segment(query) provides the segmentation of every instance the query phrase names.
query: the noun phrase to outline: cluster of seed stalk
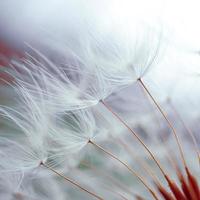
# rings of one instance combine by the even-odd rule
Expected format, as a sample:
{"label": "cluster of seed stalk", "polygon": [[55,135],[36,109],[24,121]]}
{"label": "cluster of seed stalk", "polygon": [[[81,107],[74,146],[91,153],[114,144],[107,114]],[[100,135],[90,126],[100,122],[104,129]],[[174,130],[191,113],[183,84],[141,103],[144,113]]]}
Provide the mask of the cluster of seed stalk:
{"label": "cluster of seed stalk", "polygon": [[[177,160],[170,155],[167,158],[170,164],[176,173],[179,182],[176,182],[172,179],[170,174],[168,174],[160,162],[153,153],[136,131],[134,131],[131,127],[119,114],[115,112],[109,104],[104,100],[100,100],[99,103],[107,109],[111,113],[113,117],[117,119],[118,123],[124,126],[137,142],[142,146],[146,153],[156,165],[166,182],[168,187],[162,184],[158,178],[146,163],[139,159],[137,161],[141,166],[148,174],[152,181],[152,185],[148,184],[145,178],[141,176],[126,162],[121,159],[113,153],[91,139],[88,139],[88,145],[92,145],[96,149],[100,151],[106,155],[111,159],[117,162],[121,165],[142,183],[143,187],[151,194],[152,199],[159,200],[161,195],[163,200],[200,200],[200,189],[197,178],[193,175],[190,169],[187,164],[183,149],[183,145],[181,143],[176,130],[164,110],[159,104],[150,91],[147,85],[143,80],[143,78],[138,78],[137,81],[141,87],[146,96],[153,104],[157,109],[170,129],[174,139],[176,143],[176,149],[178,149],[179,155],[184,171],[181,170]],[[101,200],[105,199],[98,194],[84,187],[76,181],[64,175],[43,161],[39,162],[39,166],[48,170],[62,178],[76,187],[92,196],[92,197]],[[181,117],[175,107],[171,104],[174,111],[179,118],[192,141],[196,152],[196,157],[198,160],[198,169],[200,166],[200,154],[197,142],[192,132],[186,125]],[[131,151],[128,145],[123,142],[119,137],[117,142],[122,146],[129,152]],[[142,194],[135,194],[135,198],[138,200],[145,200]],[[17,199],[22,199],[25,197],[20,193],[16,193]],[[127,198],[121,194],[115,194],[126,200]],[[87,163],[85,163],[86,166],[89,167]],[[156,188],[157,190],[153,189]]]}
{"label": "cluster of seed stalk", "polygon": [[[177,161],[173,158],[169,156],[168,158],[169,162],[172,166],[178,177],[179,183],[176,182],[170,178],[170,174],[167,174],[163,167],[159,161],[135,131],[128,125],[124,119],[122,119],[103,99],[99,102],[117,119],[119,123],[126,127],[129,132],[144,148],[146,152],[155,163],[162,174],[168,185],[168,187],[162,185],[159,180],[149,167],[144,163],[140,160],[141,165],[147,172],[152,179],[152,184],[157,188],[156,192],[151,185],[147,184],[146,180],[142,177],[124,161],[120,159],[114,154],[92,140],[88,140],[88,144],[93,146],[100,151],[101,151],[109,157],[117,162],[122,165],[134,176],[142,183],[144,187],[148,190],[152,197],[151,199],[160,200],[160,194],[164,200],[200,200],[200,188],[197,180],[190,170],[186,162],[181,143],[174,127],[168,118],[167,115],[153,96],[144,82],[140,77],[138,81],[144,91],[150,99],[154,104],[171,130],[177,145],[180,154],[180,158],[184,167],[184,172],[182,172],[178,166]],[[63,175],[51,167],[41,161],[40,166],[48,169],[57,175],[69,182],[73,185],[97,199],[101,200],[105,199],[93,192],[85,188],[75,181]],[[196,151],[199,164],[200,164],[200,155],[197,143],[195,138],[192,132],[188,130],[190,136],[193,142]],[[135,194],[135,198],[138,200],[145,200],[142,194]],[[125,144],[119,138],[119,142],[128,150],[129,147]],[[124,199],[128,199],[120,194],[119,195]],[[186,129],[187,129],[183,120],[182,121]]]}

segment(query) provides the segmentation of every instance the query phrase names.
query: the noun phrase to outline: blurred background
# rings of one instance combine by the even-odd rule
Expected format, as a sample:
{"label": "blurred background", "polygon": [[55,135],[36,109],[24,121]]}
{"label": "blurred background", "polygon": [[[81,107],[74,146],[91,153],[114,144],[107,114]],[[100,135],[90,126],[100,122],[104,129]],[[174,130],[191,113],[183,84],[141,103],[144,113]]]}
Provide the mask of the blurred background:
{"label": "blurred background", "polygon": [[[30,45],[38,49],[56,64],[63,64],[68,56],[54,50],[62,44],[68,45],[68,40],[70,40],[70,45],[76,45],[76,38],[83,39],[86,31],[90,30],[105,31],[111,20],[121,30],[121,25],[126,26],[126,21],[129,25],[134,21],[138,20],[150,27],[155,27],[162,30],[163,35],[162,40],[162,51],[157,63],[144,78],[153,95],[164,108],[170,119],[181,135],[180,136],[185,148],[185,153],[192,169],[199,177],[198,170],[198,165],[194,155],[195,150],[190,139],[188,139],[187,128],[193,132],[199,146],[200,142],[199,132],[200,130],[200,112],[199,108],[200,96],[200,27],[199,23],[200,15],[200,2],[193,0],[154,0],[150,1],[146,0],[137,1],[131,0],[89,0],[85,1],[77,0],[70,1],[64,0],[0,0],[0,7],[0,104],[8,105],[14,103],[16,99],[13,89],[8,83],[12,83],[12,79],[7,73],[10,67],[11,61],[25,56]],[[171,152],[176,149],[169,135],[170,130],[158,112],[141,89],[140,85],[136,84],[118,92],[113,94],[106,100],[112,107],[117,112],[127,120],[131,126],[135,128],[164,164],[168,162],[163,158],[165,154],[165,147],[161,141],[164,139]],[[107,167],[108,174],[111,174],[124,182],[132,188],[132,183],[127,174],[122,175],[118,173],[121,168],[113,170],[113,165],[103,163],[108,158],[98,156],[96,151],[88,153],[85,160],[92,160],[94,165]],[[91,183],[102,185],[103,181],[96,180],[90,171],[85,173],[81,170],[86,166],[79,166],[71,176],[77,177],[92,188],[94,187]],[[111,132],[124,133],[123,140],[129,143],[136,156],[142,158],[146,159],[144,152],[130,139],[125,129],[120,126],[112,127]],[[111,138],[103,145],[113,150],[120,156],[129,159],[124,152],[113,145],[109,145]],[[105,113],[108,122],[115,124],[118,123],[107,112],[100,107],[101,112]],[[9,133],[9,129],[4,125],[1,121],[1,134]],[[69,196],[76,193],[75,189],[69,188]],[[132,165],[140,171],[141,170],[136,164],[134,159]],[[82,195],[76,194],[75,199],[82,199]],[[135,183],[134,188],[139,191],[139,186]],[[91,178],[88,181],[86,174]],[[86,195],[84,199],[89,199]]]}

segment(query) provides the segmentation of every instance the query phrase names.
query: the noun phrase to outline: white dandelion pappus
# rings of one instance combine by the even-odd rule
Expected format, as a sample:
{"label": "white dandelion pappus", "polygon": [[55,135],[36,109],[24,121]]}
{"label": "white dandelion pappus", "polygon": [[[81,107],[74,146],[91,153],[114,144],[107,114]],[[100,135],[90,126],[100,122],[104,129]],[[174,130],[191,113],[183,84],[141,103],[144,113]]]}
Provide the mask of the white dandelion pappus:
{"label": "white dandelion pappus", "polygon": [[100,137],[101,134],[105,135],[107,131],[106,129],[102,128],[98,128],[98,125],[91,110],[78,110],[75,112],[70,112],[66,113],[64,117],[62,116],[57,116],[57,127],[49,132],[49,137],[52,142],[50,145],[50,151],[52,155],[50,158],[53,159],[52,162],[56,162],[55,164],[66,162],[67,162],[68,157],[75,156],[79,153],[79,156],[84,153],[84,149],[88,144],[90,140],[95,140],[96,137]]}
{"label": "white dandelion pappus", "polygon": [[[35,56],[28,55],[26,59],[24,59],[23,63],[15,62],[14,65],[21,70],[25,72],[23,75],[21,72],[14,76],[18,83],[28,90],[33,95],[35,99],[39,98],[42,94],[45,105],[51,109],[55,109],[55,112],[59,112],[75,110],[85,108],[89,106],[97,104],[97,100],[90,95],[90,94],[86,92],[84,93],[81,89],[84,85],[84,83],[89,76],[86,74],[82,74],[80,78],[78,76],[81,74],[79,74],[74,78],[79,78],[79,79],[75,81],[70,79],[71,73],[64,68],[56,65],[49,59],[43,54],[37,50],[32,48],[34,52]],[[75,69],[71,69],[72,72]]]}
{"label": "white dandelion pappus", "polygon": [[[51,167],[59,164],[63,161],[62,157],[72,153],[79,152],[85,146],[88,144],[92,144],[96,148],[103,151],[103,152],[111,157],[123,165],[135,176],[141,181],[154,197],[155,194],[152,190],[142,178],[124,162],[120,160],[110,152],[109,152],[97,144],[94,140],[97,133],[96,126],[95,122],[92,115],[90,115],[88,110],[78,111],[73,113],[71,120],[68,118],[70,125],[70,129],[64,128],[65,126],[61,126],[65,132],[62,133],[59,129],[53,128],[49,129],[48,140],[49,148],[47,149],[48,155],[46,162],[42,160],[40,164],[49,169],[55,173],[59,174]],[[63,115],[63,112],[57,115],[58,122],[57,125],[60,123],[64,125],[65,122],[64,119],[59,117]],[[60,156],[62,160],[56,160]],[[61,134],[59,136],[59,130]],[[95,196],[94,193],[91,195]],[[88,190],[87,192],[91,194]],[[72,131],[72,134],[69,132]]]}
{"label": "white dandelion pappus", "polygon": [[[92,72],[96,76],[101,76],[106,80],[114,84],[120,88],[131,84],[135,82],[146,74],[150,68],[157,64],[162,53],[164,41],[164,31],[158,20],[152,25],[150,25],[135,15],[131,9],[133,9],[133,5],[131,4],[128,10],[122,10],[128,6],[126,5],[121,5],[120,9],[116,6],[121,2],[116,2],[117,5],[113,5],[105,16],[95,17],[91,19],[87,19],[85,24],[87,32],[80,30],[81,34],[81,38],[77,38],[78,46],[69,45],[70,47],[76,55],[78,55],[87,70]],[[63,41],[62,47],[65,43],[69,44],[69,41]],[[122,13],[127,12],[129,13]]]}
{"label": "white dandelion pappus", "polygon": [[[79,185],[78,183],[61,174],[52,167],[56,167],[62,165],[65,160],[74,153],[78,153],[88,142],[91,137],[96,133],[92,132],[95,125],[91,115],[80,111],[79,118],[77,110],[77,116],[74,115],[65,127],[63,125],[65,122],[62,114],[55,114],[54,109],[47,107],[44,103],[43,98],[37,98],[37,102],[33,97],[33,93],[29,92],[25,87],[18,86],[17,90],[21,96],[21,104],[16,110],[13,108],[1,107],[1,111],[3,116],[9,119],[19,127],[24,135],[24,140],[22,144],[3,138],[0,139],[0,156],[3,161],[0,166],[0,172],[14,172],[21,171],[21,172],[37,170],[44,172],[43,169],[49,170],[86,192],[98,199],[102,199],[101,197]],[[86,120],[93,125],[89,125],[85,122]],[[80,126],[79,127],[75,127],[75,123]],[[31,104],[26,100],[30,100]],[[53,126],[57,124],[57,128]],[[55,131],[60,131],[59,133]]]}
{"label": "white dandelion pappus", "polygon": [[[88,144],[89,143],[102,150],[108,155],[109,155],[114,159],[119,161],[117,162],[119,162],[125,166],[134,176],[138,176],[137,177],[145,186],[154,197],[155,195],[155,194],[152,190],[145,182],[135,171],[130,168],[129,167],[127,164],[122,161],[118,159],[113,155],[109,152],[105,151],[107,150],[102,149],[102,147],[98,145],[94,142],[90,140],[88,140]],[[102,75],[101,77],[102,74],[98,74],[97,72],[97,76],[101,78],[97,79],[100,80],[107,80],[104,78],[102,79]],[[140,141],[146,149],[148,148]],[[87,88],[90,92],[94,90],[92,90]],[[132,130],[130,131],[135,135],[136,135]],[[151,154],[154,159],[155,159],[152,154]],[[95,85],[94,88],[97,88]],[[99,101],[101,100],[103,99],[99,99]],[[139,138],[138,140],[140,140]],[[102,93],[102,90],[101,91]]]}
{"label": "white dandelion pappus", "polygon": [[18,128],[20,132],[22,137],[25,137],[34,149],[37,149],[38,153],[40,150],[41,152],[46,151],[47,144],[45,141],[46,138],[50,129],[53,125],[53,118],[47,111],[48,108],[46,106],[42,100],[41,96],[41,100],[40,103],[36,102],[33,98],[32,94],[31,94],[23,87],[17,86],[15,87],[18,97],[18,103],[15,105],[11,107],[6,106],[2,106],[0,107],[0,111],[1,115]]}
{"label": "white dandelion pappus", "polygon": [[112,27],[108,30],[99,31],[95,29],[86,33],[84,31],[82,39],[78,38],[76,42],[77,44],[73,46],[74,41],[66,41],[62,44],[52,45],[52,48],[65,58],[64,63],[60,63],[51,59],[43,53],[29,45],[31,52],[24,58],[22,63],[18,62],[14,62],[14,64],[20,72],[16,73],[14,78],[24,87],[32,93],[35,98],[40,95],[43,95],[45,102],[49,107],[54,109],[59,112],[81,109],[96,105],[114,92],[119,90],[135,82],[145,74],[154,63],[158,55],[161,39],[161,32],[148,28],[147,28],[142,25],[131,28],[129,27],[124,30],[118,30],[118,27]]}
{"label": "white dandelion pappus", "polygon": [[[31,93],[24,88],[19,85],[16,89],[21,101],[13,108],[3,107],[3,105],[0,109],[3,116],[8,119],[11,123],[15,124],[20,130],[21,136],[26,142],[22,145],[17,144],[12,147],[16,147],[16,151],[14,150],[12,151],[16,152],[17,159],[20,159],[20,155],[23,154],[21,157],[31,154],[33,154],[33,158],[37,160],[36,165],[37,167],[42,162],[47,162],[53,166],[59,165],[66,160],[69,156],[72,157],[88,144],[88,141],[96,136],[100,131],[95,121],[93,114],[91,110],[77,110],[76,112],[66,113],[65,115],[61,114],[54,115],[53,109],[48,104],[46,105],[43,97],[40,94],[36,101]],[[9,152],[3,154],[10,153],[12,158],[12,153],[7,148],[3,150],[3,141],[0,147],[4,153],[4,150]],[[16,164],[12,167],[22,168],[23,160],[22,158],[22,162],[19,160],[20,166]],[[105,132],[102,128],[101,133]],[[20,151],[17,151],[18,147]],[[15,161],[14,157],[13,159],[14,163]],[[26,163],[24,163],[26,169]],[[11,141],[8,142],[12,143]]]}
{"label": "white dandelion pappus", "polygon": [[14,86],[18,95],[18,103],[12,107],[4,106],[0,106],[0,112],[1,116],[7,119],[16,129],[17,127],[19,134],[17,138],[14,133],[11,141],[5,138],[1,138],[0,146],[1,156],[3,161],[2,164],[2,170],[11,171],[18,171],[31,170],[38,167],[41,162],[45,162],[47,158],[48,154],[47,149],[47,139],[49,130],[52,125],[53,118],[46,112],[47,108],[42,102],[39,104],[35,101],[30,93],[23,87],[18,86]]}
{"label": "white dandelion pappus", "polygon": [[101,72],[99,68],[93,68],[92,70],[85,65],[89,63],[87,63],[80,57],[76,56],[72,51],[68,51],[69,57],[69,63],[65,63],[65,67],[56,65],[46,56],[35,49],[31,48],[34,53],[34,56],[28,55],[26,59],[24,59],[23,63],[15,62],[14,64],[20,71],[20,73],[15,74],[15,78],[19,84],[29,92],[37,100],[41,94],[45,103],[49,109],[53,109],[55,113],[60,112],[82,109],[98,104],[100,100],[104,99],[120,87],[124,85],[122,81],[111,79],[104,76]]}
{"label": "white dandelion pappus", "polygon": [[1,160],[0,169],[1,172],[11,172],[30,171],[38,167],[43,160],[45,163],[46,157],[45,152],[37,151],[35,149],[31,148],[31,144],[26,141],[23,141],[23,145],[20,144],[11,140],[1,137],[0,140],[0,156]]}

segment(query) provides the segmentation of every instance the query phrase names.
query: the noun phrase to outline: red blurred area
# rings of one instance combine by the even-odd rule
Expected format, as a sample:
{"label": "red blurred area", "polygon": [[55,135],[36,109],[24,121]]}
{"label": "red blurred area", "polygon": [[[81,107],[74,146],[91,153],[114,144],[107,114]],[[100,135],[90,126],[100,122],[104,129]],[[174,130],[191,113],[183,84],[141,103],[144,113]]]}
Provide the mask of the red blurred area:
{"label": "red blurred area", "polygon": [[5,42],[0,40],[0,84],[5,84],[6,82],[10,82],[14,79],[7,74],[8,73],[3,72],[3,69],[10,66],[10,62],[12,58],[20,58],[22,57],[22,53],[17,49],[12,47],[8,44]]}

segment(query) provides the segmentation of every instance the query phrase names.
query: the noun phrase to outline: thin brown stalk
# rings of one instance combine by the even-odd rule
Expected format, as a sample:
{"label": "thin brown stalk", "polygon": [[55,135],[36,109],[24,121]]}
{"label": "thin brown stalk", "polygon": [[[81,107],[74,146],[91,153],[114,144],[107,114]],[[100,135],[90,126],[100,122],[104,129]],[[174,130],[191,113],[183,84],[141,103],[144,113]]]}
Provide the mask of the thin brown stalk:
{"label": "thin brown stalk", "polygon": [[176,142],[178,146],[179,151],[181,156],[182,161],[185,168],[186,170],[187,166],[184,156],[183,150],[178,136],[174,127],[163,110],[161,107],[152,95],[140,77],[138,80],[140,84],[141,84],[143,88],[152,100],[156,106],[159,111],[162,115],[166,121],[168,125],[171,129],[175,138]]}
{"label": "thin brown stalk", "polygon": [[166,191],[166,190],[163,186],[159,185],[160,186],[157,186],[160,193],[163,197],[165,200],[177,200],[172,196],[173,195]]}
{"label": "thin brown stalk", "polygon": [[56,170],[46,164],[42,163],[41,162],[41,166],[43,166],[51,171],[62,178],[69,182],[73,185],[84,191],[89,194],[95,198],[100,200],[104,200],[103,198],[92,192],[86,189],[82,186],[73,180],[72,180],[69,178],[56,171]]}
{"label": "thin brown stalk", "polygon": [[196,195],[198,199],[199,198],[200,200],[200,189],[197,181],[195,177],[193,176],[188,168],[186,168],[187,175],[188,179],[188,181],[192,189]]}
{"label": "thin brown stalk", "polygon": [[188,181],[186,180],[181,172],[181,171],[178,166],[177,162],[175,160],[172,155],[173,155],[171,152],[171,156],[172,157],[168,156],[169,161],[170,161],[172,166],[176,172],[176,173],[181,184],[181,188],[183,193],[184,194],[186,199],[189,200],[196,200],[200,199],[198,197],[198,192],[196,191],[195,190],[191,183],[189,179],[189,177],[192,177],[193,182],[195,182],[195,188],[198,188],[198,182],[197,184],[196,180],[191,174],[187,168],[187,172],[189,174],[188,177]]}
{"label": "thin brown stalk", "polygon": [[191,184],[188,182],[187,181],[184,177],[180,171],[177,171],[180,183],[181,183],[181,187],[183,192],[187,198],[188,199],[194,200],[198,200],[198,197],[197,197],[195,192]]}
{"label": "thin brown stalk", "polygon": [[122,123],[135,137],[139,142],[146,150],[154,161],[162,173],[165,178],[166,178],[167,175],[166,174],[164,170],[161,166],[160,162],[156,159],[154,155],[147,146],[138,135],[139,134],[135,134],[137,133],[133,131],[130,127],[118,114],[114,112],[110,106],[102,100],[101,101],[101,102],[105,107],[106,108]]}
{"label": "thin brown stalk", "polygon": [[129,165],[120,159],[110,152],[105,149],[101,146],[90,140],[89,139],[89,143],[93,145],[98,149],[99,149],[105,153],[106,154],[113,158],[115,160],[119,162],[126,168],[136,177],[140,180],[140,181],[151,194],[154,198],[154,199],[159,200],[155,193],[140,175],[138,175],[138,173],[132,169]]}
{"label": "thin brown stalk", "polygon": [[190,137],[193,143],[197,156],[199,163],[200,166],[200,153],[196,139],[192,131],[191,130],[187,125],[181,116],[178,111],[170,100],[168,100],[168,102],[175,114],[179,119],[181,122],[186,131]]}
{"label": "thin brown stalk", "polygon": [[162,184],[160,182],[153,171],[151,169],[147,163],[141,159],[136,157],[128,145],[119,138],[117,138],[118,142],[124,147],[133,158],[135,161],[136,159],[136,163],[137,161],[140,165],[147,173],[154,181],[155,182],[158,184]]}
{"label": "thin brown stalk", "polygon": [[[172,155],[173,155],[171,151],[168,147],[168,145],[166,143],[165,136],[162,134],[161,133],[160,141],[163,145],[167,153],[166,158],[167,156],[168,163],[170,163],[170,164],[175,171],[176,171],[176,166],[175,162],[176,164],[175,160]],[[152,103],[148,97],[149,102],[148,100],[148,102],[150,105],[151,110],[150,110],[154,115],[153,114],[155,121],[156,119],[157,125],[158,123],[160,127],[160,119],[159,121],[158,117],[154,111],[152,105]],[[142,86],[143,91],[142,89],[144,96],[145,97],[146,97],[146,93],[144,89],[143,88]]]}
{"label": "thin brown stalk", "polygon": [[[120,116],[113,111],[111,107],[107,105],[104,101],[101,100],[101,102],[115,117],[130,131],[137,139],[141,144],[147,151],[155,162],[159,168],[168,184],[170,188],[174,195],[175,195],[179,198],[180,196],[181,198],[183,197],[182,193],[177,186],[170,178],[165,172],[161,166],[161,165],[157,159],[156,159],[154,155],[145,144],[142,140],[129,126],[124,120],[120,118]],[[185,165],[185,169],[187,173],[187,168],[185,160],[183,160]],[[184,198],[181,200],[185,200]],[[180,158],[184,158],[184,155],[183,157]],[[166,119],[168,120],[167,117]],[[181,147],[180,145],[179,148]],[[164,116],[166,116],[165,114]],[[180,150],[182,150],[181,148]],[[157,185],[158,187],[158,184]]]}
{"label": "thin brown stalk", "polygon": [[187,200],[185,196],[181,190],[179,188],[175,182],[173,181],[168,177],[170,179],[168,180],[169,186],[173,194],[176,198],[178,200]]}

